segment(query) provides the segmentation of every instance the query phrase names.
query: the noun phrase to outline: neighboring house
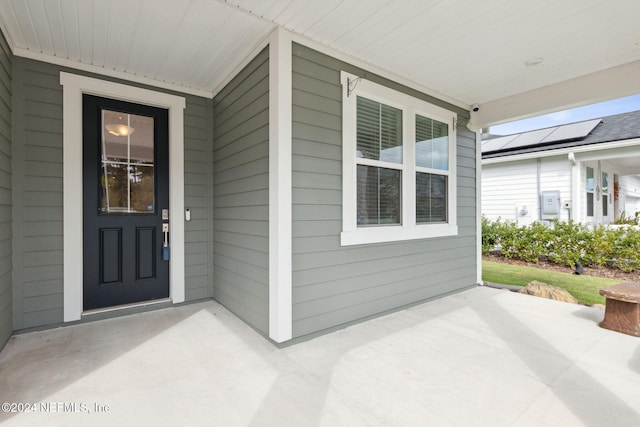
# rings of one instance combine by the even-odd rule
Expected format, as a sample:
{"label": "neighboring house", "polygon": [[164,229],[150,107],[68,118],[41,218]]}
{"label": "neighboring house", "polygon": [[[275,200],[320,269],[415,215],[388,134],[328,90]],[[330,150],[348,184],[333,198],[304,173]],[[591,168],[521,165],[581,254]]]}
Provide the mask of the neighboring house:
{"label": "neighboring house", "polygon": [[623,215],[632,216],[640,210],[640,110],[632,112],[505,136],[487,138],[482,143],[482,214],[492,220],[502,219],[528,224],[534,221],[558,219],[565,220],[571,219],[591,225],[611,223]]}
{"label": "neighboring house", "polygon": [[[505,0],[489,10],[480,2],[381,2],[374,7],[366,0],[266,2],[259,0],[126,1],[92,0],[42,1],[4,0],[0,6],[0,348],[12,334],[214,298],[274,343],[289,343],[474,286],[480,281],[479,218],[479,129],[513,117],[640,91],[634,16],[640,5],[584,5],[578,1],[553,5],[553,15],[563,24],[546,28],[547,42],[529,36],[540,27],[531,16],[547,7],[515,5]],[[597,20],[599,30],[561,45],[554,41],[569,31],[582,28],[585,21]],[[569,64],[553,64],[535,69],[540,51],[564,58],[566,49],[579,56]],[[484,67],[482,46],[490,46],[499,66]],[[605,60],[585,56],[595,45],[610,53]],[[488,14],[497,24],[490,35],[478,26]],[[628,38],[630,49],[610,49]],[[528,67],[522,52],[536,52]]]}

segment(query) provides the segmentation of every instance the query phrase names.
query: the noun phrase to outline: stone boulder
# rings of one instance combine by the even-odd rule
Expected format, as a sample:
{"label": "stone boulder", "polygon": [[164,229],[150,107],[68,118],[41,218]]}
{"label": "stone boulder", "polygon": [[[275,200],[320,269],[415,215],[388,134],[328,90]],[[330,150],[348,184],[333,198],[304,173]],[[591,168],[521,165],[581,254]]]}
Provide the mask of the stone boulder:
{"label": "stone boulder", "polygon": [[544,283],[536,281],[531,281],[524,287],[518,291],[519,293],[531,295],[545,298],[555,300],[577,304],[578,300],[565,290],[560,288],[554,287]]}

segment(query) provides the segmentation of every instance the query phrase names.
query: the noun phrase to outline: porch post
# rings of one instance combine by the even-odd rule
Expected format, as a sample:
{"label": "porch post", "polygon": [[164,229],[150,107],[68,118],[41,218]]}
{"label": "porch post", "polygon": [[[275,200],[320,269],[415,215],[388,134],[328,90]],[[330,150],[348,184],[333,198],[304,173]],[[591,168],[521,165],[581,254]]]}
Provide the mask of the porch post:
{"label": "porch post", "polygon": [[269,50],[269,338],[279,343],[292,339],[292,174],[292,143],[291,139],[292,113],[292,43],[290,35],[283,29],[278,28],[270,35]]}

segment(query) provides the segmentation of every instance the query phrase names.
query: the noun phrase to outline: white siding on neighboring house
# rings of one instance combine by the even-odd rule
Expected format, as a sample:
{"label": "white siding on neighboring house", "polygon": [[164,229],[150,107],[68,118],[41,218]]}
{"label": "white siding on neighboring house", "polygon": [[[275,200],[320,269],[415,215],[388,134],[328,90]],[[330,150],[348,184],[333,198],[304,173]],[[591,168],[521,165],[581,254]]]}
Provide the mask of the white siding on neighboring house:
{"label": "white siding on neighboring house", "polygon": [[[523,161],[484,165],[482,169],[482,190],[481,194],[482,206],[481,214],[493,221],[500,219],[504,220],[517,221],[522,224],[528,224],[536,220],[537,198],[536,176],[537,168],[535,160],[525,160]],[[526,206],[527,215],[520,215],[519,211]]]}
{"label": "white siding on neighboring house", "polygon": [[625,212],[626,217],[633,216],[636,212],[640,212],[640,176],[632,175],[627,176],[619,176],[619,202],[620,210]]}
{"label": "white siding on neighboring house", "polygon": [[482,174],[482,214],[489,219],[494,221],[498,219],[516,221],[523,226],[540,219],[540,191],[560,191],[561,206],[559,220],[569,220],[569,211],[562,206],[563,202],[571,199],[571,167],[565,157],[540,158],[539,165],[539,183],[538,179],[538,160],[534,159],[483,165]]}

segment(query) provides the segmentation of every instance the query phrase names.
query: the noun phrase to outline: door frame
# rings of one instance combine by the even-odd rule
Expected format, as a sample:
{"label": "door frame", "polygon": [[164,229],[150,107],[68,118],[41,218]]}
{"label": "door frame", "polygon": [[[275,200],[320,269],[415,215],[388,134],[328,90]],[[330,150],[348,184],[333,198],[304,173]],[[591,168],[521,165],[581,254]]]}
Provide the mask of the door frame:
{"label": "door frame", "polygon": [[[596,188],[599,188],[600,184],[598,178],[599,176],[598,165],[597,161],[588,160],[584,162],[582,169],[584,179],[583,177],[581,188],[582,194],[584,198],[584,222],[595,225],[597,221],[598,203],[597,196],[598,192]],[[593,171],[593,177],[594,183],[592,204],[593,202],[593,216],[588,216],[588,212],[589,208],[588,203],[588,199],[586,196],[586,186],[588,177],[587,172],[587,168],[591,168]]]}
{"label": "door frame", "polygon": [[[183,302],[185,298],[184,225],[183,215],[184,209],[184,110],[186,106],[185,98],[173,95],[69,73],[60,72],[60,82],[63,87],[63,240],[64,245],[63,260],[64,322],[81,320],[83,312],[83,264],[77,261],[83,259],[83,236],[82,232],[83,210],[82,180],[83,175],[82,160],[82,94],[89,94],[167,109],[169,114],[169,201],[171,232],[171,258],[169,262],[169,297],[174,304]],[[144,305],[147,303],[143,302],[132,305]]]}

